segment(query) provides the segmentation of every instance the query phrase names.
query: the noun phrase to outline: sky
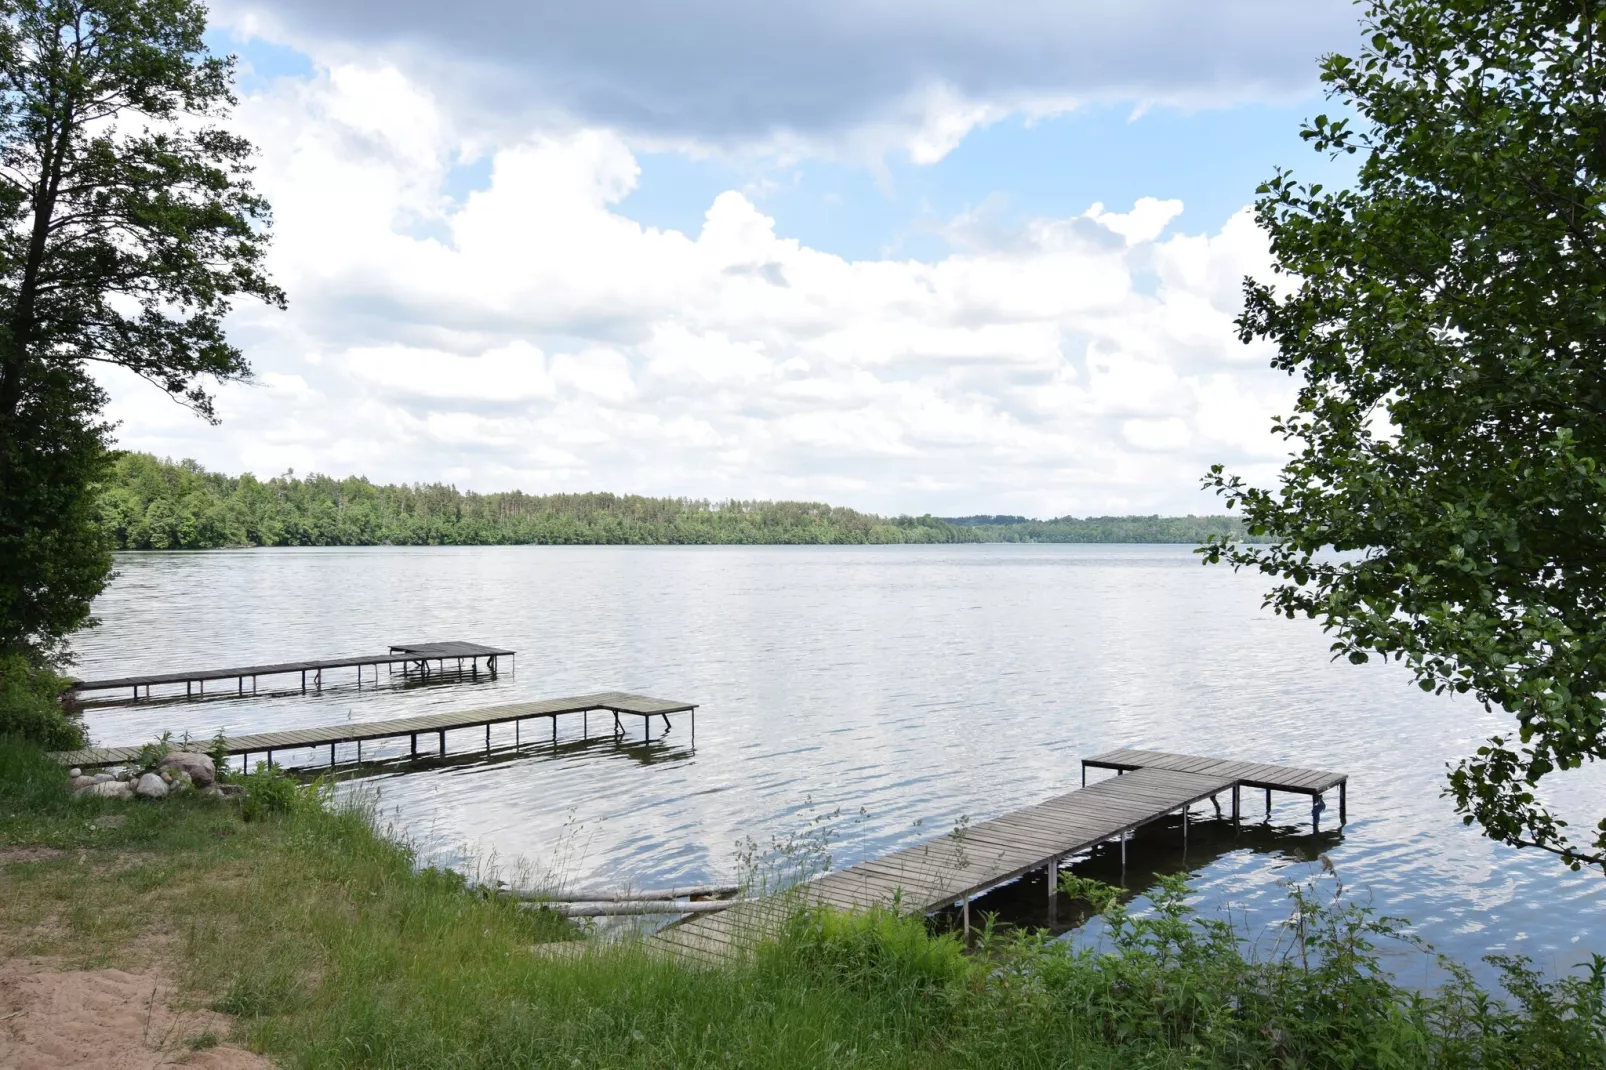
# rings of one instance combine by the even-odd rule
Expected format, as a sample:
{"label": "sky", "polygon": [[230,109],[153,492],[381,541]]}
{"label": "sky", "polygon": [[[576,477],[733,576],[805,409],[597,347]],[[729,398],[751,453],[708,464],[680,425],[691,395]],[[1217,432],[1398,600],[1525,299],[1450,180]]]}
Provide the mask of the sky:
{"label": "sky", "polygon": [[212,427],[138,379],[105,372],[118,444],[228,472],[358,474],[380,482],[450,482],[464,489],[821,500],[880,513],[1088,515],[1222,511],[1199,480],[1213,462],[1268,483],[1287,450],[1268,430],[1295,392],[1264,343],[1242,344],[1234,327],[1244,276],[1270,277],[1266,243],[1250,212],[1255,186],[1280,166],[1331,184],[1346,178],[1299,139],[1300,122],[1324,110],[1316,60],[1359,44],[1357,9],[1346,0],[1126,0],[822,0],[755,4],[747,0],[457,0],[220,0],[212,6],[211,47],[239,56],[239,105],[229,123],[258,147],[255,183],[275,209],[269,269],[289,297],[288,311],[242,305],[228,323],[255,376],[217,389],[220,424]]}

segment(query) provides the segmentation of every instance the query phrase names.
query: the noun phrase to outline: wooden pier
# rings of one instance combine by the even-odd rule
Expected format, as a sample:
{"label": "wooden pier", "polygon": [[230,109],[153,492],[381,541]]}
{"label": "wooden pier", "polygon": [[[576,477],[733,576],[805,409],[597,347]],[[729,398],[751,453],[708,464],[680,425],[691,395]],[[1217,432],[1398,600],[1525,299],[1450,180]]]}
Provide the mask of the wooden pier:
{"label": "wooden pier", "polygon": [[1189,807],[1246,786],[1307,794],[1318,800],[1322,791],[1346,785],[1346,776],[1317,770],[1146,751],[1121,750],[1086,760],[1084,767],[1116,769],[1117,776],[933,840],[814,879],[788,894],[740,903],[721,913],[700,915],[665,928],[651,938],[657,947],[696,959],[718,961],[768,933],[799,903],[854,909],[896,906],[906,912],[926,914],[958,905],[968,931],[970,901],[985,892],[1036,870],[1046,870],[1049,899],[1057,894],[1057,868],[1070,857],[1118,839],[1124,865],[1127,840],[1135,829],[1180,811],[1183,843],[1188,835]]}
{"label": "wooden pier", "polygon": [[[262,755],[271,766],[275,752],[298,751],[328,747],[328,764],[336,764],[336,746],[355,743],[359,762],[362,742],[409,737],[411,758],[420,757],[419,738],[437,737],[433,755],[446,755],[448,731],[484,727],[484,751],[492,750],[491,726],[509,723],[515,724],[515,746],[522,745],[519,727],[523,721],[550,718],[553,743],[557,738],[558,717],[577,713],[585,719],[591,712],[612,713],[615,734],[622,734],[621,715],[642,717],[644,738],[649,734],[652,717],[661,718],[666,729],[671,727],[670,714],[689,713],[692,741],[695,745],[695,704],[654,698],[618,691],[610,691],[581,696],[542,700],[383,721],[356,722],[294,730],[225,737],[223,748],[227,754],[243,756],[242,768],[248,768],[251,755]],[[94,747],[53,755],[65,765],[83,767],[117,765],[137,760],[141,746],[115,747]]]}
{"label": "wooden pier", "polygon": [[466,671],[477,678],[481,659],[485,659],[487,672],[495,675],[499,658],[514,656],[514,651],[461,641],[391,645],[385,654],[134,675],[96,680],[73,680],[69,690],[80,695],[87,692],[132,689],[134,701],[138,701],[142,686],[148,700],[152,685],[185,684],[187,697],[205,693],[205,684],[210,681],[237,679],[237,694],[245,694],[244,681],[251,678],[253,694],[256,690],[259,677],[300,674],[300,690],[307,691],[310,682],[314,689],[322,689],[324,670],[351,668],[357,669],[357,682],[361,685],[364,668],[374,668],[377,683],[379,666],[401,666],[405,675],[416,673],[427,679],[432,675],[431,663],[439,664],[439,673],[445,673],[447,663],[455,661],[459,674]]}

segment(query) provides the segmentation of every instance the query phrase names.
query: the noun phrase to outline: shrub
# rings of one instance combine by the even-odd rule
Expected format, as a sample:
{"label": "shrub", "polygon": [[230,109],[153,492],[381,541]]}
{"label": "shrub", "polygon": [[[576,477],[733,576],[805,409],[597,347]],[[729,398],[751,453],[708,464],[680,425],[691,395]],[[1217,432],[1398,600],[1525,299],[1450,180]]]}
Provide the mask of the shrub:
{"label": "shrub", "polygon": [[83,746],[87,740],[83,728],[63,707],[61,698],[69,682],[47,667],[36,664],[20,651],[0,655],[0,735],[10,735],[52,750],[66,750]]}
{"label": "shrub", "polygon": [[259,761],[255,771],[240,778],[244,788],[242,803],[242,816],[247,821],[257,821],[272,816],[286,815],[303,808],[321,805],[321,787],[317,784],[304,786],[281,769]]}

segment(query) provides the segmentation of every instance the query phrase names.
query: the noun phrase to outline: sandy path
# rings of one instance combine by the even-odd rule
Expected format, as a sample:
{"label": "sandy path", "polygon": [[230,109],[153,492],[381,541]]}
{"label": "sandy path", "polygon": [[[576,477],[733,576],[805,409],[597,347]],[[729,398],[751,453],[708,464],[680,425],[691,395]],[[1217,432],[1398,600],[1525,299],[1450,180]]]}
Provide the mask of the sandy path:
{"label": "sandy path", "polygon": [[63,971],[41,964],[15,961],[0,963],[0,1068],[31,1070],[76,1067],[128,1070],[170,1066],[194,1067],[200,1070],[255,1070],[273,1065],[263,1058],[227,1044],[195,1051],[185,1041],[209,1031],[222,1039],[232,1026],[228,1016],[206,1011],[175,1011],[168,1005],[176,993],[158,970],[128,972],[119,970]]}

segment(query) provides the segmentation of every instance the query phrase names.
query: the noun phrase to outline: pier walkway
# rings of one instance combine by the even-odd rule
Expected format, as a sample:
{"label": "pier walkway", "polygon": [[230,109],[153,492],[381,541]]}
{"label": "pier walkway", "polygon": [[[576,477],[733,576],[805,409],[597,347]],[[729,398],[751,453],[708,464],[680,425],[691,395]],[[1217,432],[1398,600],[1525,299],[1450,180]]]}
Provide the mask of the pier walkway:
{"label": "pier walkway", "polygon": [[[1319,795],[1316,770],[1131,750],[1089,758],[1087,766],[1117,769],[1117,776],[926,842],[816,878],[790,893],[739,903],[720,913],[699,915],[661,930],[651,938],[656,947],[695,959],[716,961],[769,932],[800,902],[850,909],[897,906],[905,912],[925,914],[960,905],[968,931],[970,899],[1035,870],[1047,870],[1049,895],[1057,893],[1057,868],[1066,859],[1108,841],[1119,839],[1124,863],[1127,839],[1136,828],[1181,811],[1181,835],[1186,843],[1189,807],[1245,785]],[[1325,787],[1344,785],[1342,774],[1322,774],[1338,779]],[[1169,768],[1178,763],[1198,767],[1185,769]]]}
{"label": "pier walkway", "polygon": [[205,693],[205,682],[232,679],[237,680],[237,694],[245,694],[244,681],[251,678],[253,694],[259,677],[299,674],[301,691],[307,690],[310,678],[314,689],[322,689],[324,669],[356,668],[358,684],[362,682],[364,668],[374,667],[377,683],[377,667],[402,665],[405,674],[417,673],[427,679],[432,673],[431,663],[438,663],[440,673],[445,673],[447,661],[455,661],[459,672],[463,672],[465,660],[469,663],[468,673],[477,677],[480,659],[485,659],[487,672],[497,673],[498,658],[514,656],[514,651],[461,641],[391,645],[387,654],[368,655],[207,669],[133,675],[95,680],[72,680],[69,690],[80,695],[87,692],[131,689],[137,702],[142,687],[148,700],[153,685],[185,684],[187,697]]}
{"label": "pier walkway", "polygon": [[[250,755],[261,754],[271,766],[274,753],[329,747],[329,764],[335,764],[336,745],[354,743],[358,745],[357,760],[361,760],[361,742],[409,737],[411,757],[419,757],[418,737],[437,736],[436,755],[447,754],[447,731],[484,727],[486,752],[491,749],[491,726],[550,717],[554,743],[559,716],[597,712],[612,714],[614,732],[622,733],[621,716],[641,716],[644,735],[649,731],[651,718],[662,718],[665,728],[671,727],[670,714],[690,713],[692,742],[694,746],[696,704],[654,698],[618,691],[609,691],[589,695],[533,701],[383,721],[355,722],[294,730],[225,737],[224,748],[229,755],[242,755],[242,768],[248,768]],[[114,765],[136,760],[141,746],[116,747],[94,747],[53,755],[65,765],[83,767]],[[515,745],[521,745],[520,736],[515,734]]]}

